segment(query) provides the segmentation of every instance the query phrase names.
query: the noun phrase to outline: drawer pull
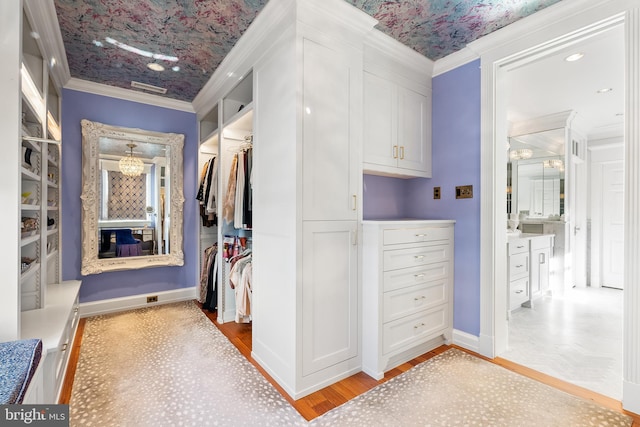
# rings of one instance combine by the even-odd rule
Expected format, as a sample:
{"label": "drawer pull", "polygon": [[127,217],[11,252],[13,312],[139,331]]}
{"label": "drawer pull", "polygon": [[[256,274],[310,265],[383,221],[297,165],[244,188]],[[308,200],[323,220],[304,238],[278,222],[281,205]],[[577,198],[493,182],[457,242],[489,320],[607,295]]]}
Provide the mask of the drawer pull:
{"label": "drawer pull", "polygon": [[515,293],[518,294],[522,293],[524,291],[522,290],[516,290]]}
{"label": "drawer pull", "polygon": [[516,245],[517,249],[521,249],[525,247],[524,245],[519,245],[521,246],[517,246]]}
{"label": "drawer pull", "polygon": [[418,301],[422,299],[424,299],[427,297],[425,296],[419,296],[421,297],[416,297],[415,296],[414,301]]}
{"label": "drawer pull", "polygon": [[63,346],[61,351],[63,351],[63,352],[67,350],[68,346],[68,343],[65,343]]}
{"label": "drawer pull", "polygon": [[398,147],[399,146],[395,145],[393,147],[393,158],[396,159],[398,158]]}
{"label": "drawer pull", "polygon": [[524,267],[524,265],[516,265],[516,268],[520,268]]}
{"label": "drawer pull", "polygon": [[425,274],[423,273],[419,274],[415,274],[414,277],[416,278],[420,278],[425,277]]}
{"label": "drawer pull", "polygon": [[416,234],[415,237],[425,237],[428,235],[426,234]]}
{"label": "drawer pull", "polygon": [[423,259],[426,257],[423,255],[417,255],[413,257],[416,259]]}
{"label": "drawer pull", "polygon": [[414,329],[417,329],[426,325],[423,323],[418,324],[420,325],[416,325],[415,324]]}

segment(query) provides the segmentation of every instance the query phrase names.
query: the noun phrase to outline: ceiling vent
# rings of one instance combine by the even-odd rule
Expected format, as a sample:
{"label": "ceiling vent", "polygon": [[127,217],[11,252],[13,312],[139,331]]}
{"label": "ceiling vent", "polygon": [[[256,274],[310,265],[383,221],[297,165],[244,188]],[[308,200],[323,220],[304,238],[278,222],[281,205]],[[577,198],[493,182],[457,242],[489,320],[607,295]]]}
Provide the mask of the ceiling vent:
{"label": "ceiling vent", "polygon": [[147,84],[135,81],[131,81],[131,86],[134,88],[141,89],[146,91],[155,93],[160,94],[166,94],[167,90],[168,89],[164,88]]}

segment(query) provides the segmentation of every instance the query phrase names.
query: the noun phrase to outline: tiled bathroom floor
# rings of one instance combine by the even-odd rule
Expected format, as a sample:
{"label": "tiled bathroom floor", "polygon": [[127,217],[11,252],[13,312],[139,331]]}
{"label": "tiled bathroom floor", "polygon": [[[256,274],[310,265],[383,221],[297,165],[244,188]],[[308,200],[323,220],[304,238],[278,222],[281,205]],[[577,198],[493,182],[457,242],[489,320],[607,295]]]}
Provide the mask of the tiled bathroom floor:
{"label": "tiled bathroom floor", "polygon": [[509,350],[499,356],[503,358],[621,401],[622,395],[622,367],[623,291],[609,288],[573,288],[563,299],[546,296],[535,300],[533,309],[522,308],[513,312],[509,324]]}

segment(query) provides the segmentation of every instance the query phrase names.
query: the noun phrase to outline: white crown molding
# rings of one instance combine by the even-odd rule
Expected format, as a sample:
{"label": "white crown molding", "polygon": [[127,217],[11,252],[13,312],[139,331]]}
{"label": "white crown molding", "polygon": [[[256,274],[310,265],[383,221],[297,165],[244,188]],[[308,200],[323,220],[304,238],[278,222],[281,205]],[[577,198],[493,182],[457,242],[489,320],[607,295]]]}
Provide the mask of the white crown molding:
{"label": "white crown molding", "polygon": [[477,53],[466,47],[462,49],[436,61],[435,61],[433,69],[433,77],[447,72],[473,61],[480,57]]}
{"label": "white crown molding", "polygon": [[[254,20],[236,44],[226,56],[207,82],[193,100],[193,107],[199,117],[207,113],[220,98],[222,93],[228,92],[238,81],[237,77],[246,74],[252,64],[247,61],[265,50],[272,45],[279,36],[286,32],[288,24],[285,19],[294,17],[296,9],[296,0],[271,0],[263,9]],[[293,19],[290,19],[292,25]]]}
{"label": "white crown molding", "polygon": [[[432,73],[434,68],[434,62],[400,42],[376,29],[372,29],[367,35],[365,42],[365,69],[370,61],[379,62],[378,54],[381,53],[395,61],[401,62],[403,67],[410,68],[412,71],[421,75],[427,74],[429,77]],[[373,59],[367,57],[367,47],[371,48],[377,51]]]}
{"label": "white crown molding", "polygon": [[25,0],[24,5],[25,11],[32,25],[34,31],[38,33],[40,37],[37,42],[48,64],[52,58],[55,58],[56,65],[49,68],[49,74],[58,90],[62,88],[70,78],[70,73],[63,41],[60,30],[54,3],[54,0]]}
{"label": "white crown molding", "polygon": [[342,0],[297,0],[298,10],[298,19],[303,22],[321,31],[332,32],[326,30],[327,25],[338,25],[342,30],[337,33],[344,36],[346,32],[361,36],[367,34],[377,25],[378,20],[359,9]]}
{"label": "white crown molding", "polygon": [[63,88],[104,96],[146,104],[171,109],[193,113],[194,109],[191,103],[173,99],[122,88],[97,83],[75,78],[70,78]]}
{"label": "white crown molding", "polygon": [[576,113],[572,110],[565,111],[538,117],[523,121],[511,123],[508,136],[511,137],[536,133],[559,128],[569,127],[571,123],[576,116]]}

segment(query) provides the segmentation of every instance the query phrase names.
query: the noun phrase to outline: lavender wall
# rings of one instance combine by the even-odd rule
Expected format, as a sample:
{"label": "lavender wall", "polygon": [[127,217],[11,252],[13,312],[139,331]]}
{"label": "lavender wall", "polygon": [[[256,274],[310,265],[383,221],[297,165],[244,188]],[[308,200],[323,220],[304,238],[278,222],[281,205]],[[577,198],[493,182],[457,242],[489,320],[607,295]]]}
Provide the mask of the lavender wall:
{"label": "lavender wall", "polygon": [[406,212],[407,190],[407,180],[398,178],[369,175],[364,175],[363,180],[363,218],[366,220],[379,220],[398,219],[407,217]]}
{"label": "lavender wall", "polygon": [[[197,231],[195,195],[197,171],[197,120],[195,114],[71,90],[64,89],[62,99],[62,116],[63,144],[61,164],[62,204],[62,280],[81,279],[80,301],[85,302],[157,292],[193,286],[197,283]],[[185,265],[181,267],[163,267],[104,273],[81,277],[81,195],[82,173],[81,118],[112,125],[145,129],[155,131],[185,134],[184,161],[184,245]]]}
{"label": "lavender wall", "polygon": [[[407,214],[412,217],[431,219],[455,219],[455,266],[454,305],[454,328],[479,337],[480,327],[480,185],[481,171],[480,167],[481,141],[480,127],[481,119],[481,86],[480,61],[477,60],[433,78],[432,82],[433,92],[433,174],[431,179],[414,179],[409,182],[407,196]],[[473,199],[455,199],[455,186],[473,185]],[[433,186],[441,187],[441,199],[433,200]]]}

